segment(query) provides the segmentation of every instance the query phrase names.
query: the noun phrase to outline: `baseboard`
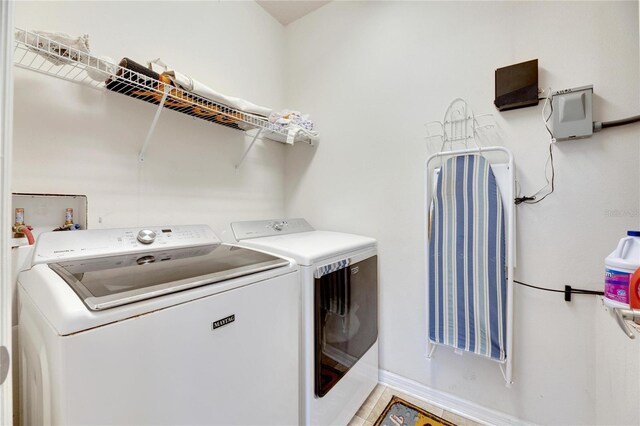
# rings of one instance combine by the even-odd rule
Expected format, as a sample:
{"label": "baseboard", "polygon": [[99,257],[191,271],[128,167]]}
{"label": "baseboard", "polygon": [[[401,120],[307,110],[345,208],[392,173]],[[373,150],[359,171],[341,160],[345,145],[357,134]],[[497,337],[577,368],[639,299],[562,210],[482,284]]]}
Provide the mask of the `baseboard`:
{"label": "baseboard", "polygon": [[427,401],[446,410],[483,424],[503,426],[501,425],[524,425],[533,426],[533,423],[529,423],[498,411],[492,410],[450,394],[436,390],[415,381],[385,370],[379,370],[379,379],[380,383]]}

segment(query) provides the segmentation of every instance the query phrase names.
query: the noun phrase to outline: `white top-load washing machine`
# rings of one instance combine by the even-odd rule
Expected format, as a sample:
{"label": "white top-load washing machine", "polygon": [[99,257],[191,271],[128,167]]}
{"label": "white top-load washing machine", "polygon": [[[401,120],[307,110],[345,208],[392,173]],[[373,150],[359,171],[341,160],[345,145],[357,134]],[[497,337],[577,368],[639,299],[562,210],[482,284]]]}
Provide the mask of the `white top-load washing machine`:
{"label": "white top-load washing machine", "polygon": [[19,275],[19,357],[22,423],[28,425],[48,424],[195,425],[270,424],[274,425],[297,424],[299,420],[299,276],[295,263],[259,251],[223,244],[207,225],[43,233],[39,236],[35,251],[32,268]]}
{"label": "white top-load washing machine", "polygon": [[306,425],[346,425],[354,415],[378,382],[378,293],[376,241],[371,238],[350,234],[315,230],[303,218],[231,223],[233,238],[243,246],[262,250],[294,259],[300,265],[302,289],[302,383],[302,423]]}

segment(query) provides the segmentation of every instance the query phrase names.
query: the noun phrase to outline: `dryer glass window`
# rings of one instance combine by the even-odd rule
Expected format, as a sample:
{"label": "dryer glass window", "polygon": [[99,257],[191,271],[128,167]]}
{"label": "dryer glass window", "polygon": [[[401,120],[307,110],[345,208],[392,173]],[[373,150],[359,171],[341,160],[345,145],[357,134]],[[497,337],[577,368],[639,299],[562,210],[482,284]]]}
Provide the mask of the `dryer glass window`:
{"label": "dryer glass window", "polygon": [[346,374],[377,340],[378,330],[378,304],[377,255],[348,266],[315,279],[314,289],[315,367],[315,394],[322,398]]}

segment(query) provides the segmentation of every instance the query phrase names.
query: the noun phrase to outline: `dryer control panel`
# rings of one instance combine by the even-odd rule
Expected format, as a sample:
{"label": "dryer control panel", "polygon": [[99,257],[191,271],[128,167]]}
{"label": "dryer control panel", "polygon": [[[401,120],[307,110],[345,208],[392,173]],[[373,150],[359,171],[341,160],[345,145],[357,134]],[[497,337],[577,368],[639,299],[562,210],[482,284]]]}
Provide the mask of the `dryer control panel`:
{"label": "dryer control panel", "polygon": [[245,239],[257,238],[312,231],[316,230],[303,218],[296,218],[294,219],[280,219],[256,221],[235,222],[230,224],[235,238],[238,242]]}
{"label": "dryer control panel", "polygon": [[47,263],[80,259],[91,257],[100,257],[131,253],[171,249],[204,245],[219,244],[220,240],[208,225],[182,225],[180,226],[159,226],[117,229],[98,229],[90,230],[49,232],[43,233],[38,237],[32,264]]}

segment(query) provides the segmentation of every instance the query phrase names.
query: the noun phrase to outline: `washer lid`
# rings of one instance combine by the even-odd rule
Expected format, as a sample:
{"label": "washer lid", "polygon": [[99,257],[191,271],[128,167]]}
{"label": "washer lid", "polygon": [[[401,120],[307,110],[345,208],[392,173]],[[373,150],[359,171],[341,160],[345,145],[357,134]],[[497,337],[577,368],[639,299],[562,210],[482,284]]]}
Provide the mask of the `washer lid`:
{"label": "washer lid", "polygon": [[101,310],[192,288],[289,265],[288,261],[274,256],[248,249],[221,244],[214,244],[204,246],[86,259],[49,264],[49,267],[65,280],[91,310]]}
{"label": "washer lid", "polygon": [[327,231],[310,231],[276,236],[242,240],[242,244],[249,247],[259,249],[292,258],[300,265],[308,266],[330,257],[376,246],[376,239],[357,235]]}

